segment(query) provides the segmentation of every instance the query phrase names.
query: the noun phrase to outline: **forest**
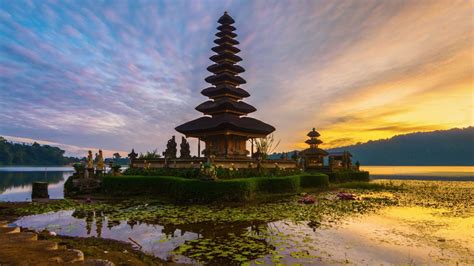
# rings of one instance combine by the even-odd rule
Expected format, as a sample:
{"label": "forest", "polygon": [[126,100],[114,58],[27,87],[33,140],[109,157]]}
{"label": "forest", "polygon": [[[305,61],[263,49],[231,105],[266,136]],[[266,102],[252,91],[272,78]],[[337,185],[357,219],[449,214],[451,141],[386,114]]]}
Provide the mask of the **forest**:
{"label": "forest", "polygon": [[17,165],[34,165],[38,166],[61,165],[67,165],[79,161],[79,158],[65,156],[65,151],[57,147],[46,145],[41,145],[36,142],[32,144],[18,143],[9,142],[4,138],[0,136],[0,166]]}

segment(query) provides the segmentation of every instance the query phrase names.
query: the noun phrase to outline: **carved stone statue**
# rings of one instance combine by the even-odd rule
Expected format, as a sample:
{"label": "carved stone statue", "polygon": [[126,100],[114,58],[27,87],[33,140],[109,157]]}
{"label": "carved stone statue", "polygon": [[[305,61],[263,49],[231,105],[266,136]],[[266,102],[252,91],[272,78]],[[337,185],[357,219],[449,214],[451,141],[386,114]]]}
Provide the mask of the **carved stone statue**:
{"label": "carved stone statue", "polygon": [[87,163],[87,167],[88,169],[92,169],[94,168],[94,164],[92,152],[90,149],[88,152]]}
{"label": "carved stone statue", "polygon": [[178,156],[176,156],[177,152],[177,144],[175,138],[175,136],[171,136],[173,137],[169,140],[168,140],[166,149],[163,153],[163,156],[168,159],[174,159]]}
{"label": "carved stone statue", "polygon": [[103,155],[102,150],[99,150],[99,152],[96,158],[97,160],[97,165],[96,170],[99,171],[103,171],[105,167]]}
{"label": "carved stone statue", "polygon": [[259,147],[257,147],[257,151],[253,154],[253,158],[259,160],[263,159],[262,158],[262,152],[261,152]]}
{"label": "carved stone statue", "polygon": [[139,154],[135,153],[134,149],[132,149],[131,153],[128,154],[128,156],[130,159],[132,161],[136,159],[138,155]]}
{"label": "carved stone statue", "polygon": [[182,141],[180,145],[180,158],[190,158],[190,146],[185,137],[182,137]]}

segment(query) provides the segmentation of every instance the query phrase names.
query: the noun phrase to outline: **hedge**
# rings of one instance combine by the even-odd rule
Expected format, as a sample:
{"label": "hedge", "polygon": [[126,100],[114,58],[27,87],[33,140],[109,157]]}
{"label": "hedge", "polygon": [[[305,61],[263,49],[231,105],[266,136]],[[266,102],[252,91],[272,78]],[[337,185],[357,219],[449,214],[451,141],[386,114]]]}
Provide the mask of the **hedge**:
{"label": "hedge", "polygon": [[251,199],[255,190],[256,184],[254,180],[250,179],[238,179],[218,181],[208,181],[169,176],[108,176],[103,178],[103,191],[108,194],[121,196],[136,195],[143,195],[161,197],[169,197],[178,202],[187,201],[193,201],[206,202],[218,199],[228,201],[243,201]]}
{"label": "hedge", "polygon": [[328,177],[324,175],[317,176],[318,181],[308,181],[309,177],[302,177],[298,175],[293,176],[279,177],[259,177],[209,181],[169,176],[105,176],[102,185],[103,192],[111,195],[120,196],[142,195],[158,197],[166,197],[178,202],[210,202],[218,200],[221,201],[246,201],[254,199],[256,194],[265,193],[273,194],[284,193],[297,193],[300,189],[300,179],[303,178],[305,187],[320,186],[321,180]]}
{"label": "hedge", "polygon": [[342,172],[336,172],[326,173],[329,177],[329,181],[332,183],[341,183],[345,182],[362,181],[369,181],[369,172],[365,171],[353,172],[348,172],[350,171],[345,172],[341,171]]}
{"label": "hedge", "polygon": [[[300,169],[287,168],[288,169],[276,168],[264,168],[260,169],[254,168],[240,168],[237,170],[232,170],[228,168],[224,168],[219,166],[215,168],[219,179],[227,179],[246,178],[259,176],[272,177],[284,177],[298,174],[301,172]],[[127,168],[123,173],[124,175],[139,176],[170,176],[187,178],[198,179],[202,176],[201,172],[199,168],[131,168]]]}
{"label": "hedge", "polygon": [[317,173],[312,173],[314,174],[310,174],[302,175],[300,178],[300,186],[304,188],[326,187],[330,186],[329,185],[329,179],[328,175]]}

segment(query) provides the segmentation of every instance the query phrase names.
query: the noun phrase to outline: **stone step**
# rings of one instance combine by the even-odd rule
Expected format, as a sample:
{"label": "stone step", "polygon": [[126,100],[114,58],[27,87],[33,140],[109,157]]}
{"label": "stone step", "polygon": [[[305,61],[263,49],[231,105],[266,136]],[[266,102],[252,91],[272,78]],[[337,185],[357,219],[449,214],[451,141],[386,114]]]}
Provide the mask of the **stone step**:
{"label": "stone step", "polygon": [[20,233],[20,231],[21,231],[19,227],[0,227],[0,234],[7,234]]}
{"label": "stone step", "polygon": [[10,241],[17,242],[34,241],[38,239],[38,238],[36,233],[28,232],[21,232],[23,233],[9,234],[0,234],[0,242]]}
{"label": "stone step", "polygon": [[38,240],[38,235],[33,232],[21,232],[20,227],[8,227],[8,223],[5,221],[0,221],[0,265],[50,265],[59,264],[84,265],[111,266],[115,264],[105,260],[91,260],[85,261],[83,252],[79,250],[68,249],[64,246],[59,246],[57,242],[46,240]]}
{"label": "stone step", "polygon": [[67,249],[63,250],[58,250],[54,252],[51,252],[51,255],[56,255],[55,257],[50,259],[49,261],[61,263],[72,263],[83,262],[84,260],[84,255],[82,251],[73,249]]}
{"label": "stone step", "polygon": [[37,240],[33,241],[15,242],[13,241],[9,243],[4,243],[0,244],[0,246],[4,251],[15,252],[16,254],[15,250],[22,250],[27,249],[33,251],[43,252],[47,251],[58,250],[58,245],[56,242],[44,240]]}
{"label": "stone step", "polygon": [[115,264],[107,260],[99,259],[86,259],[85,261],[80,264],[87,266],[114,266]]}
{"label": "stone step", "polygon": [[52,265],[61,264],[59,265],[68,264],[83,264],[84,258],[82,252],[75,250],[61,250],[61,252],[57,251],[45,252],[36,252],[25,249],[20,250],[23,253],[12,253],[3,255],[0,251],[0,263],[5,263],[5,265]]}

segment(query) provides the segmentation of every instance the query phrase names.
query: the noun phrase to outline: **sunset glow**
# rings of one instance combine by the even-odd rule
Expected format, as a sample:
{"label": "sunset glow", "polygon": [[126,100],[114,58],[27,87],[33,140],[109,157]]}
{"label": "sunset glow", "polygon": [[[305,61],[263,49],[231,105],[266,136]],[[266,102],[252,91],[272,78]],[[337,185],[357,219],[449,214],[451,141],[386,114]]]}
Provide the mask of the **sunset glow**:
{"label": "sunset glow", "polygon": [[[472,1],[143,1],[114,1],[102,3],[95,1],[79,1],[55,3],[56,1],[0,1],[0,134],[12,140],[25,138],[61,144],[71,154],[82,154],[89,147],[105,149],[109,153],[134,149],[140,152],[156,149],[162,151],[171,134],[181,138],[173,128],[196,117],[194,107],[207,99],[199,92],[208,86],[203,79],[210,74],[206,70],[217,25],[215,19],[227,9],[235,19],[243,67],[247,70],[241,75],[249,82],[243,86],[252,96],[247,101],[259,110],[251,115],[276,127],[275,138],[282,139],[277,151],[305,148],[306,132],[315,126],[321,134],[324,149],[414,132],[473,126],[474,94],[474,10]],[[196,153],[197,143],[190,139],[192,152]]]}

